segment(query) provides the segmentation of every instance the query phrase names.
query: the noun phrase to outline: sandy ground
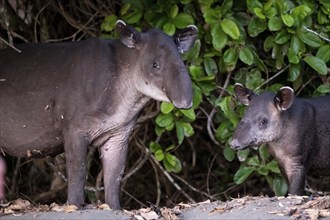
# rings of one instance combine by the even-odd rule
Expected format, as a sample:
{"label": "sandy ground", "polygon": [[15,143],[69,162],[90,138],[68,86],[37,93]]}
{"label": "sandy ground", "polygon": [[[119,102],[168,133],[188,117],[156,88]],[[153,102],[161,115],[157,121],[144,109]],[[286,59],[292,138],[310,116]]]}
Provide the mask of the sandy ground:
{"label": "sandy ground", "polygon": [[[85,210],[77,210],[66,207],[57,206],[57,208],[51,208],[47,206],[37,208],[35,207],[30,207],[26,204],[22,205],[23,209],[19,210],[10,209],[10,205],[2,208],[2,214],[8,213],[0,217],[1,220],[18,219],[73,219],[134,219],[141,220],[162,219],[166,220],[187,219],[273,219],[326,219],[330,220],[330,196],[313,198],[305,197],[275,197],[271,198],[265,197],[246,197],[224,202],[217,201],[213,202],[206,201],[198,204],[179,204],[175,207],[170,209],[165,207],[155,210],[147,209],[116,211],[108,210],[106,206],[92,207]],[[107,210],[99,210],[104,208]]]}

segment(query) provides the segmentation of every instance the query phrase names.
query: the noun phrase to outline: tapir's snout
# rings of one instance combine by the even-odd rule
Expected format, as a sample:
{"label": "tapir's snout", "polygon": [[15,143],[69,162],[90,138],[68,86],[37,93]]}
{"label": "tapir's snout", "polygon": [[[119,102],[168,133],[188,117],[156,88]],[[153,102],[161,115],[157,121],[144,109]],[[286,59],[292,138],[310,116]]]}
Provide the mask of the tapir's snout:
{"label": "tapir's snout", "polygon": [[231,142],[229,144],[232,149],[236,150],[240,150],[244,149],[248,147],[248,145],[245,145],[239,142],[238,139],[234,138],[233,138]]}
{"label": "tapir's snout", "polygon": [[188,109],[192,107],[193,105],[192,99],[188,100],[178,101],[173,101],[173,105],[177,108],[182,109]]}

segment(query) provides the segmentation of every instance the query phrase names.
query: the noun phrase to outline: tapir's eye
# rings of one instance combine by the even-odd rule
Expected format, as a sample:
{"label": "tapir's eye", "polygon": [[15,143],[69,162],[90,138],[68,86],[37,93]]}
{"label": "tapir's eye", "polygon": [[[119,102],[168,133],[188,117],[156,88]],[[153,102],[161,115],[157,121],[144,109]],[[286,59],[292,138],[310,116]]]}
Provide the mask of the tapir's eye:
{"label": "tapir's eye", "polygon": [[158,62],[153,62],[152,67],[156,69],[160,69],[160,66]]}
{"label": "tapir's eye", "polygon": [[267,127],[268,121],[266,118],[265,118],[261,119],[261,120],[259,124],[259,127],[262,128],[263,128]]}

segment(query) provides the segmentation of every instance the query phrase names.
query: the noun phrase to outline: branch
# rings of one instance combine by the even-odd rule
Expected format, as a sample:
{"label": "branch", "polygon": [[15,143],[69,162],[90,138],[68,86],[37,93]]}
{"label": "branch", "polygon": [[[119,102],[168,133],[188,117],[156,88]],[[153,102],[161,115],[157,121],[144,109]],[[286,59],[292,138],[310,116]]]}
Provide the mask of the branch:
{"label": "branch", "polygon": [[310,29],[305,26],[304,25],[304,29],[307,31],[316,35],[322,39],[330,43],[330,39],[327,38],[318,33],[317,32]]}

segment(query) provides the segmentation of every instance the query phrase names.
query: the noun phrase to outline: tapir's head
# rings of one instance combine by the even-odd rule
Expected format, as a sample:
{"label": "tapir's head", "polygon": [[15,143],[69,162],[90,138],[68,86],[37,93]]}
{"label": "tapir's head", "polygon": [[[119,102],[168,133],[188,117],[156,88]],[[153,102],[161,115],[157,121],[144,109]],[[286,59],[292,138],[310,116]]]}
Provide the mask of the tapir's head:
{"label": "tapir's head", "polygon": [[196,40],[198,31],[196,27],[192,25],[183,30],[172,37],[157,29],[151,29],[146,32],[140,33],[133,28],[127,25],[122,21],[118,21],[116,25],[116,30],[119,32],[121,41],[124,45],[133,50],[132,53],[137,54],[136,60],[132,60],[135,66],[134,68],[133,81],[138,91],[145,95],[160,101],[172,102],[176,108],[188,108],[192,107],[193,94],[191,80],[188,72],[181,58],[180,53],[183,53],[191,48]]}
{"label": "tapir's head", "polygon": [[233,149],[243,149],[249,146],[262,144],[277,141],[282,136],[283,128],[286,119],[283,113],[292,106],[294,99],[294,91],[289,87],[284,87],[280,88],[276,95],[270,92],[266,92],[259,95],[237,83],[234,86],[235,94],[238,100],[243,104],[248,106],[242,119],[234,132],[233,138],[230,144]]}

